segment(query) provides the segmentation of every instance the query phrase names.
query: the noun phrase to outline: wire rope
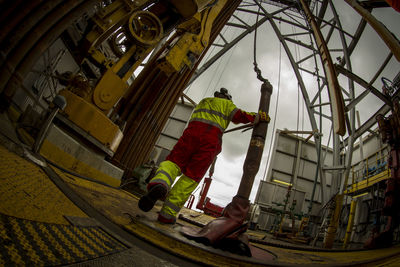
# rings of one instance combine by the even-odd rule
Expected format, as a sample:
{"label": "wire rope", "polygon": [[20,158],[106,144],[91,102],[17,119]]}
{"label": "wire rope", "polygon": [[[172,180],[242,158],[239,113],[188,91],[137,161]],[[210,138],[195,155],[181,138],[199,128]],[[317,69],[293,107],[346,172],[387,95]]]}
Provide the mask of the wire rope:
{"label": "wire rope", "polygon": [[215,70],[212,75],[212,76],[208,83],[206,90],[205,90],[203,95],[202,98],[203,98],[207,95],[208,95],[211,85],[212,81],[213,82],[216,75],[221,64],[223,59],[221,58],[218,60],[218,64]]}
{"label": "wire rope", "polygon": [[257,12],[256,21],[256,26],[254,32],[253,52],[253,60],[254,70],[256,73],[258,79],[264,83],[269,81],[263,77],[261,71],[258,67],[257,58],[257,30],[259,26],[259,15],[261,8],[260,3],[257,3],[259,2],[255,0],[255,1],[259,7]]}
{"label": "wire rope", "polygon": [[[228,63],[229,63],[231,59],[233,54],[234,54],[234,50],[235,50],[237,46],[236,45],[230,50],[232,50],[229,56],[227,61],[226,62],[225,66],[228,65]],[[227,68],[225,67],[222,71],[217,82],[216,83],[216,89],[217,87],[217,86],[219,83],[224,73]]]}
{"label": "wire rope", "polygon": [[[275,129],[276,125],[276,120],[279,103],[280,88],[281,78],[281,63],[282,59],[281,54],[282,46],[280,42],[279,44],[279,55],[278,74],[278,80],[277,93],[275,109],[273,122],[273,126],[272,128],[270,144],[265,167],[263,178],[264,182],[266,180],[267,168],[270,158],[272,151],[272,146],[274,138]],[[279,31],[281,31],[281,23],[279,20]]]}
{"label": "wire rope", "polygon": [[[206,53],[208,54],[206,54],[204,62],[208,62],[208,61],[216,48],[216,46],[212,46],[211,49],[212,50]],[[190,84],[186,90],[185,88],[185,94],[188,95],[189,91],[190,90],[193,83],[190,83]],[[208,89],[210,85],[210,83],[207,88],[202,97],[203,99],[207,94]],[[227,27],[224,27],[222,35],[226,33],[227,29]],[[210,82],[212,80],[211,78]]]}
{"label": "wire rope", "polygon": [[[230,49],[231,51],[225,64],[223,65],[225,66],[222,70],[216,83],[215,84],[215,88],[218,88],[219,83],[224,73],[227,68],[226,67],[229,63],[233,55],[235,50],[237,47],[236,43],[233,48]],[[234,33],[232,35],[234,36],[238,30],[238,28],[235,28]],[[249,14],[247,17],[247,23],[248,23],[250,19],[249,18]],[[217,73],[216,71],[215,74]],[[222,59],[221,60],[222,62]],[[208,89],[207,90],[208,92]]]}

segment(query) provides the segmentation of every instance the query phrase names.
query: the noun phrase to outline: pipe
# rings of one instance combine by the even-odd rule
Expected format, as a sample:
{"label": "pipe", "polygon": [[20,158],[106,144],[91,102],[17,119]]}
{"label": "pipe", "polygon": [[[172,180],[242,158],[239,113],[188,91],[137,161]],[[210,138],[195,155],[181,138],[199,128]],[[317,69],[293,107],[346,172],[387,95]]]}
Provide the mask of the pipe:
{"label": "pipe", "polygon": [[[24,37],[12,51],[8,57],[6,63],[0,70],[0,88],[3,88],[12,77],[5,73],[4,69],[9,70],[14,75],[23,63],[29,62],[26,57],[28,53],[38,47],[37,43],[41,42],[43,36],[48,36],[48,31],[52,32],[59,26],[64,30],[69,24],[63,26],[56,24],[58,22],[83,1],[81,0],[70,0],[64,2],[52,10],[47,16],[31,29],[28,34]],[[5,89],[6,95],[10,97],[14,94],[15,90],[11,89]],[[36,60],[29,63],[29,70]],[[35,59],[37,59],[47,47],[44,48]],[[21,73],[19,77],[24,77],[25,75]]]}
{"label": "pipe", "polygon": [[[59,17],[55,20],[56,24],[51,27],[49,31],[44,34],[32,48],[31,46],[29,51],[22,60],[18,66],[17,70],[13,71],[11,76],[9,80],[6,87],[3,93],[6,97],[11,98],[19,87],[23,80],[32,68],[33,66],[39,58],[70,24],[75,20],[80,17],[91,8],[101,0],[91,0],[89,1],[77,1],[81,4],[77,5],[74,5],[75,8],[65,16],[61,18]],[[4,83],[3,77],[1,72],[0,75],[0,83]],[[9,67],[11,67],[9,64],[5,70],[10,71]],[[13,59],[21,58],[17,57]],[[0,85],[0,90],[2,88]]]}
{"label": "pipe", "polygon": [[[253,187],[254,179],[258,171],[262,156],[263,152],[266,134],[267,133],[268,123],[262,121],[253,127],[254,128],[244,164],[243,169],[243,173],[237,195],[238,196],[245,199],[249,199],[252,187]],[[271,94],[272,94],[272,84],[271,86],[268,81],[262,84],[261,89],[261,95],[259,105],[259,110],[268,114]]]}
{"label": "pipe", "polygon": [[[41,35],[45,33],[45,31],[40,30],[39,26],[42,25],[41,20],[48,22],[49,18],[45,17],[50,15],[52,12],[58,15],[62,15],[53,11],[65,0],[58,0],[54,1],[47,1],[39,6],[35,10],[29,9],[29,6],[21,8],[21,13],[24,14],[23,10],[28,10],[32,11],[23,17],[23,23],[17,21],[13,23],[20,23],[17,25],[12,25],[8,24],[3,28],[5,33],[0,34],[0,39],[6,33],[9,32],[11,33],[6,36],[7,37],[2,43],[1,47],[4,54],[7,55],[13,50],[18,48],[19,46],[24,45],[29,47],[33,45],[34,42],[25,44],[28,41],[33,38],[37,38]],[[34,5],[38,5],[41,1],[34,1]],[[44,25],[48,27],[50,25]]]}
{"label": "pipe", "polygon": [[[1,12],[0,17],[0,23],[4,26],[0,32],[0,42],[1,44],[6,37],[11,37],[10,35],[15,33],[15,27],[20,24],[23,19],[26,24],[26,19],[30,14],[40,3],[45,0],[26,1],[23,3],[23,7],[17,8],[17,6],[23,1],[9,1],[15,6],[8,9],[6,9],[5,12]],[[3,21],[7,21],[6,23]]]}
{"label": "pipe", "polygon": [[356,209],[357,201],[353,199],[351,203],[350,210],[346,232],[344,239],[343,248],[346,249],[351,237],[354,223],[355,213]]}
{"label": "pipe", "polygon": [[335,238],[337,230],[339,218],[343,200],[344,195],[342,194],[337,194],[335,197],[335,203],[334,207],[330,210],[331,216],[327,230],[324,237],[324,248],[332,248]]}

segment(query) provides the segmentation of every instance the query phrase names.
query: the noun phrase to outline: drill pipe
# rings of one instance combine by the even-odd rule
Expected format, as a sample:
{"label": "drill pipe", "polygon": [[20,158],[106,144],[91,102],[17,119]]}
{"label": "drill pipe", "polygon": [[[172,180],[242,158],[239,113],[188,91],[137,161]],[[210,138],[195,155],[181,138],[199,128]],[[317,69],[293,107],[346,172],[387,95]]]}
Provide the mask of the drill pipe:
{"label": "drill pipe", "polygon": [[[160,78],[166,74],[160,74],[157,68],[156,56],[148,63],[129,90],[129,94],[126,95],[127,103],[121,106],[121,117],[127,119],[126,133],[113,159],[116,164],[122,165],[124,170],[128,169],[133,169],[146,161],[160,133],[175,105],[201,60],[210,46],[207,46],[196,63],[193,69],[186,68],[179,73],[175,73],[165,79]],[[210,44],[215,40],[219,33],[241,1],[235,0],[226,5],[218,19],[214,22],[209,43]],[[159,104],[158,112],[153,115],[155,128],[151,131],[151,125],[149,120],[145,120],[145,115],[153,110],[155,104]],[[155,75],[160,75],[158,82],[154,82]],[[166,49],[166,45],[159,51],[160,55]],[[171,94],[162,93],[163,90],[170,91]],[[170,108],[162,109],[160,107],[165,105]],[[161,98],[165,95],[165,99]]]}
{"label": "drill pipe", "polygon": [[170,114],[175,106],[178,100],[181,93],[180,90],[177,90],[179,87],[169,91],[172,93],[167,96],[174,100],[167,103],[165,103],[164,108],[160,109],[160,113],[159,111],[158,114],[154,114],[154,117],[158,116],[159,118],[157,122],[157,124],[153,124],[154,127],[152,133],[153,133],[152,138],[153,139],[148,140],[147,145],[146,147],[143,147],[142,155],[143,156],[136,159],[141,160],[136,163],[139,165],[146,159],[147,159],[152,149],[168,119]]}
{"label": "drill pipe", "polygon": [[[150,110],[151,106],[143,100],[136,105],[134,107],[131,111],[133,115],[127,120],[126,131],[125,129],[124,137],[114,157],[116,159],[122,162],[129,158],[131,153],[135,153],[134,149],[136,144],[135,140],[135,136],[137,136],[138,131],[145,130],[147,131],[148,129],[141,125],[143,120]],[[151,94],[153,99],[156,100],[158,96],[155,91],[156,90],[162,88],[163,81],[165,77],[160,76],[164,73],[159,72],[159,70],[155,68],[155,69],[148,73],[148,77],[150,78],[149,83],[142,83],[144,84],[137,89],[140,90],[144,87],[146,87],[146,93]],[[141,98],[143,99],[143,95]]]}
{"label": "drill pipe", "polygon": [[[7,55],[14,49],[18,48],[18,44],[23,44],[28,48],[34,44],[34,43],[28,41],[38,37],[38,33],[43,33],[46,31],[41,31],[38,23],[57,8],[57,6],[63,2],[63,0],[58,0],[56,1],[47,1],[39,6],[37,9],[29,13],[23,18],[23,22],[15,21],[13,24],[4,26],[4,32],[10,32],[2,42],[1,47],[3,53]],[[24,8],[18,10],[27,10],[24,4]],[[50,25],[45,25],[48,26],[42,29],[49,28]],[[12,25],[15,23],[20,23],[16,25]],[[36,3],[37,5],[40,3]],[[59,14],[53,13],[57,15]]]}
{"label": "drill pipe", "polygon": [[157,60],[161,54],[165,52],[167,48],[175,38],[178,38],[176,33],[172,37],[168,39],[166,43],[156,52],[146,64],[144,68],[139,75],[134,81],[127,91],[124,95],[123,99],[125,104],[122,105],[117,111],[121,118],[127,121],[134,117],[132,114],[132,111],[139,102],[139,97],[148,89],[145,85],[149,83],[154,77],[150,74],[155,71],[159,71],[154,67],[157,65]]}
{"label": "drill pipe", "polygon": [[[268,126],[268,122],[260,122],[254,126],[250,143],[248,150],[243,168],[243,173],[237,195],[245,199],[249,199],[250,194],[254,181],[254,179],[258,171],[262,156]],[[270,99],[272,92],[272,86],[268,82],[262,84],[261,89],[261,95],[259,105],[259,110],[268,114]]]}
{"label": "drill pipe", "polygon": [[[159,81],[160,77],[165,75],[159,71],[160,70],[156,67],[157,63],[156,60],[164,51],[168,46],[172,39],[176,38],[176,35],[166,42],[163,46],[150,60],[140,74],[135,80],[123,97],[123,103],[116,112],[120,115],[121,119],[126,120],[126,127],[124,133],[124,137],[120,145],[113,158],[114,163],[126,165],[127,164],[123,164],[129,153],[132,153],[133,148],[136,143],[132,140],[134,135],[139,129],[140,124],[150,105],[146,105],[147,109],[143,107],[143,98],[145,94],[156,100],[157,95],[152,91],[158,88],[161,89],[163,84],[162,80]],[[167,102],[167,99],[163,100]]]}
{"label": "drill pipe", "polygon": [[[188,78],[187,72],[185,76],[176,73],[165,82],[166,83],[165,90],[161,94],[154,106],[149,112],[152,113],[155,111],[149,119],[145,119],[140,127],[138,132],[136,133],[135,140],[132,140],[135,145],[133,150],[134,154],[129,157],[129,166],[136,166],[142,164],[147,160],[152,148],[160,134],[169,116],[176,104],[181,94],[180,87],[187,82]],[[164,101],[164,99],[171,99],[171,101]],[[146,140],[143,142],[138,142],[141,140]]]}
{"label": "drill pipe", "polygon": [[[12,83],[13,78],[19,80],[17,77],[24,77],[29,71],[37,60],[52,42],[50,42],[45,46],[42,45],[43,39],[47,39],[49,35],[55,31],[60,33],[55,37],[58,37],[67,27],[73,21],[64,21],[65,18],[76,11],[75,7],[80,7],[83,1],[73,0],[64,1],[58,6],[53,8],[44,19],[38,22],[18,43],[8,54],[6,64],[3,64],[0,71],[0,88],[6,85],[5,92],[7,96],[11,97],[15,92],[17,86]],[[32,50],[35,50],[39,48],[35,53],[34,60],[31,60]],[[58,24],[61,19],[65,23],[62,25]],[[9,75],[9,73],[3,70],[9,70],[14,75]],[[26,72],[22,71],[21,68],[25,70]]]}
{"label": "drill pipe", "polygon": [[4,7],[0,14],[0,24],[3,25],[2,29],[0,32],[0,44],[6,38],[12,37],[16,31],[14,27],[21,27],[20,24],[23,19],[25,28],[26,27],[25,23],[27,18],[29,17],[31,13],[43,0],[27,1],[24,2],[23,5],[24,8],[17,8],[21,1],[21,0],[17,1],[9,1],[11,5],[15,6]]}
{"label": "drill pipe", "polygon": [[[149,144],[154,138],[158,137],[157,130],[159,124],[163,124],[163,115],[165,111],[162,104],[166,105],[171,103],[175,104],[176,102],[173,95],[179,94],[175,88],[170,88],[177,79],[169,79],[164,81],[167,84],[161,88],[165,89],[158,94],[159,97],[154,100],[149,98],[147,102],[153,103],[153,104],[149,111],[145,114],[142,113],[143,117],[142,122],[132,141],[134,144],[133,149],[127,157],[127,160],[130,161],[134,160],[136,164],[145,162],[148,159],[144,156],[147,154],[147,150],[151,149],[151,146],[149,149]],[[169,101],[165,101],[162,99],[169,99]],[[145,142],[140,142],[141,139]],[[132,166],[131,164],[128,165]]]}
{"label": "drill pipe", "polygon": [[[51,23],[52,27],[45,30],[46,27],[42,26],[42,22],[37,25],[41,31],[36,33],[40,37],[34,38],[29,36],[29,40],[32,44],[27,51],[25,51],[26,45],[22,44],[14,51],[11,53],[10,58],[7,62],[7,66],[3,66],[2,70],[5,69],[5,75],[0,71],[0,91],[3,85],[7,84],[3,91],[4,95],[10,98],[14,95],[15,91],[19,88],[23,81],[23,77],[27,77],[26,76],[43,53],[61,34],[68,26],[97,4],[101,0],[92,0],[88,1],[74,1],[73,9],[64,7],[66,9],[61,11],[57,9],[47,16],[45,20],[47,23]],[[23,50],[23,55],[16,54]],[[26,42],[25,38],[21,41]],[[65,13],[67,9],[69,13]]]}
{"label": "drill pipe", "polygon": [[23,1],[24,0],[7,1],[7,2],[3,0],[4,1],[0,1],[0,7],[1,5],[0,14],[0,21],[1,25],[5,24],[5,21],[10,21],[10,17],[14,15],[18,12],[18,7]]}

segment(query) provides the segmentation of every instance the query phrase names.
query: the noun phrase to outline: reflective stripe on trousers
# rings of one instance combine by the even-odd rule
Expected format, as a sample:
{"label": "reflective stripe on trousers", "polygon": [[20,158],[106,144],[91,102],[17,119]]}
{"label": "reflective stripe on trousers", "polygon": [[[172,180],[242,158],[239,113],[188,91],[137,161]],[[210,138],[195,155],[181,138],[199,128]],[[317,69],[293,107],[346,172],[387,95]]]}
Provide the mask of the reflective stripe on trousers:
{"label": "reflective stripe on trousers", "polygon": [[169,193],[160,212],[160,215],[167,219],[171,219],[175,218],[191,194],[195,189],[199,183],[184,175],[182,175],[172,188]]}
{"label": "reflective stripe on trousers", "polygon": [[172,162],[167,160],[160,163],[160,165],[156,172],[155,176],[149,181],[148,188],[147,187],[148,191],[152,185],[156,184],[162,184],[169,190],[174,181],[177,176],[181,175],[181,171],[178,165]]}

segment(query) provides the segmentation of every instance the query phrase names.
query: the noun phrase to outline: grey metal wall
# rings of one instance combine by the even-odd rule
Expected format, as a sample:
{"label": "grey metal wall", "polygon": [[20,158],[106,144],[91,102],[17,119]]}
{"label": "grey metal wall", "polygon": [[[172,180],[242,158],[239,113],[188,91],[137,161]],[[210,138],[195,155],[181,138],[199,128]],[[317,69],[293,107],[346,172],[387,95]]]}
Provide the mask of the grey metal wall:
{"label": "grey metal wall", "polygon": [[193,104],[179,102],[175,107],[168,120],[157,141],[154,149],[151,156],[154,161],[158,164],[165,159],[176,143],[183,132],[194,108]]}
{"label": "grey metal wall", "polygon": [[[305,196],[300,211],[307,214],[309,202],[311,198],[316,171],[317,161],[317,154],[314,142],[305,139],[291,134],[284,134],[281,130],[277,130],[270,164],[268,168],[267,182],[273,184],[282,186],[279,181],[293,184],[293,190],[304,192]],[[320,176],[317,181],[312,212],[311,215],[316,215],[320,208],[322,202]],[[322,151],[324,160],[323,165],[332,165],[332,149],[323,147]],[[324,189],[325,194],[330,194],[330,188],[332,176],[331,172],[327,171],[325,173],[326,185]],[[262,186],[263,182],[261,182],[256,198],[256,203],[263,198],[267,191],[261,191],[267,186]],[[273,201],[279,200],[275,198]]]}

